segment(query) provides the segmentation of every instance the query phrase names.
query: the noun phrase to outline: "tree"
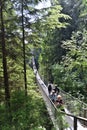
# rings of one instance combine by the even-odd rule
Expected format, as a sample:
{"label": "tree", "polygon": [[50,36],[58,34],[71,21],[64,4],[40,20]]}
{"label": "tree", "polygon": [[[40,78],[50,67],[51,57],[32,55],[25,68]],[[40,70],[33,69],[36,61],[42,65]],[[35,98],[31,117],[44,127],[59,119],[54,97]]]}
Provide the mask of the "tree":
{"label": "tree", "polygon": [[[27,40],[31,40],[29,39],[28,38],[29,32],[32,30],[30,26],[31,26],[32,22],[31,23],[32,17],[36,18],[35,17],[37,10],[32,6],[35,6],[36,2],[37,4],[39,0],[33,1],[26,0],[28,1],[22,0],[23,1],[19,0],[17,1],[13,0],[12,1],[14,4],[14,9],[20,13],[17,13],[18,21],[18,23],[20,27],[19,26],[20,33],[22,33],[22,35],[20,37],[21,40],[22,38],[23,48],[23,65],[24,79],[25,93],[26,96],[27,94],[27,83],[26,68],[26,56],[27,58],[26,54],[27,52],[26,50],[28,46],[25,44],[25,40],[28,44],[30,42]],[[30,51],[30,50],[31,49],[27,50]]]}
{"label": "tree", "polygon": [[2,51],[2,58],[3,62],[2,60],[3,64],[3,71],[4,79],[5,93],[5,99],[8,107],[10,107],[10,96],[9,87],[8,78],[7,65],[6,52],[5,38],[5,34],[4,21],[3,13],[4,9],[3,11],[4,7],[4,3],[5,4],[3,0],[1,0],[0,3],[0,11],[1,25],[1,37],[2,41],[1,39]]}
{"label": "tree", "polygon": [[[63,8],[62,12],[64,12],[64,13],[69,15],[72,19],[70,21],[71,26],[69,27],[70,31],[69,30],[66,31],[69,31],[70,35],[71,34],[73,30],[74,32],[79,26],[78,27],[79,20],[80,16],[79,18],[82,8],[83,10],[82,4],[82,0],[77,1],[79,0],[69,0],[65,1],[67,0],[60,1],[62,0],[58,0],[61,5]],[[67,33],[68,33],[68,32],[67,32]]]}
{"label": "tree", "polygon": [[[43,36],[44,36],[44,42],[42,43],[43,46],[42,46],[42,53],[41,53],[41,56],[42,56],[42,63],[44,64],[45,67],[44,70],[46,73],[49,73],[47,75],[50,75],[50,78],[52,78],[52,76],[51,76],[51,70],[53,69],[51,68],[52,66],[55,62],[60,62],[61,58],[63,54],[64,49],[62,49],[62,47],[61,47],[61,41],[60,40],[62,40],[62,37],[60,31],[62,28],[66,28],[69,24],[68,24],[68,20],[71,18],[68,15],[65,15],[65,14],[61,13],[62,10],[62,7],[60,5],[57,5],[57,6],[53,6],[49,9],[49,11],[48,11],[48,16],[46,17],[46,19],[42,20],[42,26],[41,27],[43,30],[42,30],[44,35]],[[65,21],[63,22],[60,21],[61,18],[65,19]],[[49,76],[46,76],[46,78],[49,77]],[[48,79],[48,80],[51,80],[51,79]],[[47,71],[47,70],[49,70]]]}
{"label": "tree", "polygon": [[24,4],[23,0],[22,1],[21,9],[22,19],[22,36],[23,48],[23,52],[24,66],[24,78],[25,90],[25,94],[27,97],[27,84],[26,71],[26,65],[25,52],[25,34],[24,21]]}

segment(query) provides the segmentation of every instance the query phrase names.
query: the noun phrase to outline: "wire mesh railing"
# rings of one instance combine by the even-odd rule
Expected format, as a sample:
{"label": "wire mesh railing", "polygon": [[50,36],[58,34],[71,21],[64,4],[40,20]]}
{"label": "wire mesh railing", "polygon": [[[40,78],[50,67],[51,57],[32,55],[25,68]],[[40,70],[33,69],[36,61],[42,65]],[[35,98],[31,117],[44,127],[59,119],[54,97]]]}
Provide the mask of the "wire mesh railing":
{"label": "wire mesh railing", "polygon": [[[75,115],[75,116],[79,116],[85,118],[87,118],[87,104],[84,103],[78,99],[65,92],[61,89],[60,90],[60,94],[62,95],[65,106],[69,111],[71,113]],[[87,122],[83,121],[81,121],[82,124],[86,126],[87,126]]]}

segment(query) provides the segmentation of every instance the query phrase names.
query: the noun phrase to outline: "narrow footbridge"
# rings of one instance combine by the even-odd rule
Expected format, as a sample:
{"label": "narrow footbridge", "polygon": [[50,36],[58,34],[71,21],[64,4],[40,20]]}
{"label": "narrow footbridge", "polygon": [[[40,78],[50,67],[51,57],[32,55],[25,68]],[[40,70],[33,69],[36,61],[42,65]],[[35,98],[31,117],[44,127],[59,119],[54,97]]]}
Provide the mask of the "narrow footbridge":
{"label": "narrow footbridge", "polygon": [[49,97],[47,86],[46,86],[38,73],[38,72],[35,65],[34,58],[33,59],[33,67],[34,73],[36,77],[37,83],[39,87],[41,93],[47,108],[49,114],[54,126],[56,130],[87,130],[87,105],[80,101],[70,95],[66,93],[62,90],[60,88],[60,93],[62,96],[64,101],[65,107],[65,112],[58,110],[58,109],[54,104]]}

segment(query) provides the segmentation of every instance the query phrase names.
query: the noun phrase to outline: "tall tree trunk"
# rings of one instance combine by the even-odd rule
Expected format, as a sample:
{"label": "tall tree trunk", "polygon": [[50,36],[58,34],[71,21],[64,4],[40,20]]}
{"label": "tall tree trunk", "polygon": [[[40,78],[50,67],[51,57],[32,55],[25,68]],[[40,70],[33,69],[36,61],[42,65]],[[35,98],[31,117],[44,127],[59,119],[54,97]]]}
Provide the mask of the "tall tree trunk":
{"label": "tall tree trunk", "polygon": [[25,52],[25,37],[24,24],[24,20],[23,7],[23,0],[22,1],[22,29],[23,33],[22,31],[23,36],[22,34],[23,46],[23,53],[24,65],[24,78],[25,90],[25,94],[27,97],[27,84],[26,71],[26,65]]}
{"label": "tall tree trunk", "polygon": [[7,65],[6,52],[5,38],[5,34],[4,23],[3,15],[4,1],[2,0],[0,0],[0,12],[1,26],[1,38],[2,52],[2,56],[3,70],[4,82],[5,90],[5,94],[6,106],[7,104],[9,108],[10,106],[10,96],[9,87],[8,78]]}

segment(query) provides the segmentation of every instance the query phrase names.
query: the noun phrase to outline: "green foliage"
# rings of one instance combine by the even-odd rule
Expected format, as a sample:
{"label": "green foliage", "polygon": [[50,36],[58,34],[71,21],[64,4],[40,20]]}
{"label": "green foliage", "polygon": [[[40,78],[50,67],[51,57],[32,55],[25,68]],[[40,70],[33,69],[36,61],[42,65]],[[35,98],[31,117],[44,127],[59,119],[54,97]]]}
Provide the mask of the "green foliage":
{"label": "green foliage", "polygon": [[64,69],[61,65],[57,64],[55,64],[54,66],[53,64],[52,70],[52,74],[54,78],[55,76],[54,81],[54,83],[58,84],[62,84],[63,80],[62,78],[63,78],[64,73]]}
{"label": "green foliage", "polygon": [[65,114],[63,112],[62,114],[61,108],[58,108],[56,114],[56,119],[59,129],[67,129],[69,127],[69,123],[68,125],[65,118]]}
{"label": "green foliage", "polygon": [[[66,40],[68,41],[63,42],[63,46],[67,51],[67,53],[65,57],[63,57],[62,61],[60,66],[57,65],[57,69],[55,66],[53,69],[54,71],[53,72],[55,79],[55,80],[58,84],[57,80],[59,81],[58,79],[62,80],[63,84],[62,82],[61,86],[62,87],[67,91],[71,91],[72,94],[78,96],[78,95],[76,94],[78,90],[79,92],[79,93],[84,95],[85,96],[86,96],[87,80],[86,76],[87,72],[86,70],[87,68],[87,60],[86,56],[87,51],[85,45],[86,47],[86,42],[87,42],[85,38],[86,37],[85,33],[87,32],[85,31],[84,30],[83,35],[81,32],[73,33],[72,38],[71,40]],[[55,77],[59,76],[58,77],[58,78]],[[61,73],[62,72],[64,73]],[[59,83],[60,85],[60,82]]]}
{"label": "green foliage", "polygon": [[[69,27],[68,20],[72,19],[67,15],[62,13],[62,9],[60,5],[56,5],[54,6],[53,6],[47,10],[48,12],[45,18],[40,21],[42,22],[40,27],[41,27],[42,32],[41,32],[43,36],[43,41],[41,45],[42,45],[41,48],[41,53],[39,62],[41,62],[40,66],[41,67],[40,70],[40,74],[42,70],[42,73],[44,78],[46,77],[47,80],[53,80],[52,77],[52,66],[54,63],[59,61],[60,62],[63,51],[62,52],[63,48],[62,50],[61,45],[60,39],[61,41],[62,37],[60,33],[60,32],[62,29],[67,27],[68,25]],[[41,66],[41,64],[42,64],[44,65]]]}
{"label": "green foliage", "polygon": [[[40,65],[39,71],[43,78],[46,82],[51,79],[52,81],[54,78],[54,83],[58,84],[61,87],[68,92],[69,92],[78,97],[82,96],[86,98],[87,92],[87,47],[86,14],[87,9],[86,8],[86,0],[82,1],[73,0],[67,0],[69,1],[64,0],[60,2],[62,6],[53,4],[50,8],[46,9],[39,10],[35,9],[35,6],[39,0],[32,1],[24,0],[23,7],[24,5],[24,17],[25,39],[26,43],[30,43],[25,45],[26,51],[26,64],[31,56],[30,51],[32,48],[36,49],[41,48],[41,53],[39,61]],[[27,65],[28,93],[28,97],[25,99],[24,90],[23,63],[22,41],[21,14],[20,15],[22,2],[21,0],[15,1],[17,0],[12,0],[10,1],[6,0],[5,3],[3,13],[4,14],[5,36],[7,60],[8,73],[10,90],[11,96],[11,108],[10,113],[5,109],[4,102],[5,95],[4,92],[4,88],[3,71],[2,62],[1,43],[0,45],[0,103],[1,101],[0,108],[1,117],[0,120],[0,129],[7,130],[11,129],[14,130],[38,130],[48,126],[52,125],[52,122],[49,122],[49,117],[45,117],[47,113],[46,109],[38,89],[35,83],[35,78],[30,68],[29,69]],[[73,33],[71,37],[72,30],[75,30],[79,28],[80,29]],[[79,107],[76,101],[73,103]],[[74,107],[76,108],[76,113],[78,113],[78,108]],[[34,50],[36,57],[38,57],[36,52]],[[34,22],[32,19],[33,16]],[[0,41],[1,42],[1,36]],[[1,25],[1,20],[0,23]]]}
{"label": "green foliage", "polygon": [[[66,55],[61,57],[63,58],[59,60],[61,61],[59,63],[58,60],[58,56],[60,55],[56,55],[57,53],[56,49],[57,50],[58,50],[54,43],[55,43],[55,40],[52,46],[51,43],[47,42],[48,43],[44,44],[42,51],[42,60],[45,67],[42,69],[47,70],[44,75],[48,72],[48,80],[50,76],[49,69],[53,70],[51,72],[51,73],[54,79],[54,83],[56,83],[66,91],[72,93],[73,96],[80,97],[80,95],[83,95],[85,101],[86,97],[87,89],[87,77],[86,79],[87,71],[87,56],[86,58],[87,53],[87,49],[86,45],[87,41],[86,38],[87,32],[84,28],[83,31],[81,31],[73,32],[71,39],[71,40],[62,41],[63,45],[61,43],[61,50],[62,52],[64,48],[66,51]],[[49,38],[52,42],[52,37],[50,38],[49,36]],[[59,38],[58,36],[57,40]],[[55,46],[55,50],[54,48]]]}
{"label": "green foliage", "polygon": [[[68,23],[64,22],[63,23],[59,21],[59,19],[64,18],[66,21],[66,19],[70,19],[71,18],[67,15],[61,13],[62,8],[61,7],[60,5],[56,5],[58,6],[54,6],[49,9],[48,13],[48,17],[46,18],[46,22],[45,27],[48,27],[46,28],[53,30],[51,29],[59,28],[63,28],[64,27],[65,29],[67,24],[68,26]],[[50,31],[50,30],[49,29],[49,31]]]}
{"label": "green foliage", "polygon": [[[44,115],[48,115],[45,105],[41,96],[35,82],[34,83],[35,79],[35,78],[33,74],[31,68],[30,71],[26,72],[28,73],[28,78],[30,79],[28,83],[29,88],[28,91],[29,94],[28,95],[26,99],[25,94],[23,90],[22,91],[18,90],[12,93],[11,100],[11,105],[10,112],[11,110],[10,114],[6,112],[6,110],[4,104],[0,105],[0,111],[1,115],[0,122],[0,129],[6,130],[11,129],[17,130],[15,129],[22,130],[28,130],[26,129],[32,130],[41,129],[38,127],[42,126],[43,128],[46,127],[46,123],[49,122],[50,122],[49,115],[48,118]],[[29,73],[31,73],[30,77],[29,74]]]}
{"label": "green foliage", "polygon": [[81,10],[83,10],[84,7],[82,5],[82,0],[77,1],[79,0],[69,0],[65,1],[67,0],[61,0],[63,1],[59,0],[59,2],[63,8],[63,13],[67,14],[73,19],[69,21],[70,25],[70,26],[67,30],[67,34],[69,30],[69,33],[73,33],[71,32],[74,31],[78,28],[80,27],[78,26],[80,22],[80,18]]}

